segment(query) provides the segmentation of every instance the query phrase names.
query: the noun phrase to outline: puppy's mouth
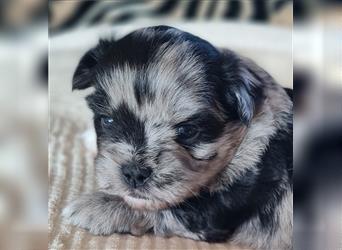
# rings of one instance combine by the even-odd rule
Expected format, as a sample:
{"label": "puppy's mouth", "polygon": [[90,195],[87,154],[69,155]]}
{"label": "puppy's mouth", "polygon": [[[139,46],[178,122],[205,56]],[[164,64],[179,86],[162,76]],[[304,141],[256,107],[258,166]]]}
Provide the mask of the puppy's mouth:
{"label": "puppy's mouth", "polygon": [[129,193],[131,194],[125,195],[123,197],[124,200],[131,208],[141,210],[156,210],[163,209],[168,207],[168,204],[165,202],[153,200],[138,194],[133,193]]}
{"label": "puppy's mouth", "polygon": [[127,195],[129,196],[136,199],[148,200],[148,198],[143,195],[140,194],[136,192],[132,192]]}

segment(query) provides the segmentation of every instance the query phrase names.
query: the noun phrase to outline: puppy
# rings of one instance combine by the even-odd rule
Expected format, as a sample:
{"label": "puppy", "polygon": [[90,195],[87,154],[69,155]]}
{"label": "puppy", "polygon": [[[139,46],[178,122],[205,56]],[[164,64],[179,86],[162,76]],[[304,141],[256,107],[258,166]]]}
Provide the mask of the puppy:
{"label": "puppy", "polygon": [[97,235],[107,235],[117,232],[138,235],[149,232],[164,236],[174,235],[211,242],[222,242],[227,240],[254,248],[269,249],[292,249],[292,102],[285,90],[281,87],[263,70],[250,61],[228,50],[220,50],[198,37],[171,27],[157,26],[138,30],[118,40],[102,40],[82,57],[73,77],[73,89],[94,88],[94,92],[85,99],[94,113],[94,124],[97,136],[98,153],[95,162],[96,174],[99,190],[92,194],[83,195],[73,202],[64,210],[63,215],[71,224],[84,228]]}

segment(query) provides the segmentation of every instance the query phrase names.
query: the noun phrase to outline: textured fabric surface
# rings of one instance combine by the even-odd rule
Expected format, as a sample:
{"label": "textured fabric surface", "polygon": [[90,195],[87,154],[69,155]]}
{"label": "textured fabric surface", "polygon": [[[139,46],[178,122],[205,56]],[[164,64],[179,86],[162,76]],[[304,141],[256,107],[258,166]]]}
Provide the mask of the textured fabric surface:
{"label": "textured fabric surface", "polygon": [[57,115],[55,114],[50,115],[50,133],[49,137],[50,167],[49,179],[50,183],[49,194],[49,249],[137,249],[168,249],[172,250],[185,249],[213,249],[217,250],[222,249],[243,249],[227,244],[210,244],[176,237],[168,238],[164,238],[147,235],[140,237],[122,234],[116,234],[107,237],[101,236],[94,236],[83,230],[66,224],[62,221],[61,212],[68,202],[74,199],[81,193],[91,192],[95,188],[94,169],[94,154],[87,146],[83,134],[86,128],[86,123],[76,119],[70,119],[70,114]]}

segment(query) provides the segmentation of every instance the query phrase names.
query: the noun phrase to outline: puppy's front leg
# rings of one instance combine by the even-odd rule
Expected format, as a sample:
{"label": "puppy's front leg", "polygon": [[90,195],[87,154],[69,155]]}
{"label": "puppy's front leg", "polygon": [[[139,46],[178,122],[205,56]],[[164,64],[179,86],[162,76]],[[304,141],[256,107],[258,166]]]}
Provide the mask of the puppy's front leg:
{"label": "puppy's front leg", "polygon": [[153,227],[152,222],[153,222],[152,217],[154,215],[146,212],[131,210],[120,197],[103,193],[104,192],[95,192],[95,193],[83,195],[78,198],[66,207],[63,211],[63,216],[70,224],[89,230],[92,234],[99,235],[109,235],[116,232],[123,233],[131,233],[135,235],[141,235]]}
{"label": "puppy's front leg", "polygon": [[191,239],[196,240],[203,240],[205,239],[201,233],[200,232],[196,233],[189,231],[186,227],[174,214],[170,209],[166,209],[158,212],[156,217],[154,229],[154,233],[157,235],[166,237],[177,236]]}

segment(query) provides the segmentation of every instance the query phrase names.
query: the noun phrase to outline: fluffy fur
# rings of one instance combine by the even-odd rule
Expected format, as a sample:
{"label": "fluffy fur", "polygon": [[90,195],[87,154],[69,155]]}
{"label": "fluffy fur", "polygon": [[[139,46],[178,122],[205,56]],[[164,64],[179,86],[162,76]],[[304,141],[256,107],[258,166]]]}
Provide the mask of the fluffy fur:
{"label": "fluffy fur", "polygon": [[[292,229],[292,102],[284,90],[263,70],[250,61],[228,50],[220,50],[198,37],[171,27],[157,26],[138,30],[117,41],[104,39],[94,48],[87,52],[81,60],[74,75],[73,89],[83,89],[94,86],[94,92],[86,99],[94,114],[94,124],[97,136],[98,152],[95,163],[99,192],[82,196],[63,211],[70,223],[87,229],[94,234],[107,235],[116,232],[130,233],[138,235],[148,231],[165,236],[174,235],[212,242],[231,241],[261,249],[290,249]],[[180,134],[188,126],[192,128],[190,137]]]}

